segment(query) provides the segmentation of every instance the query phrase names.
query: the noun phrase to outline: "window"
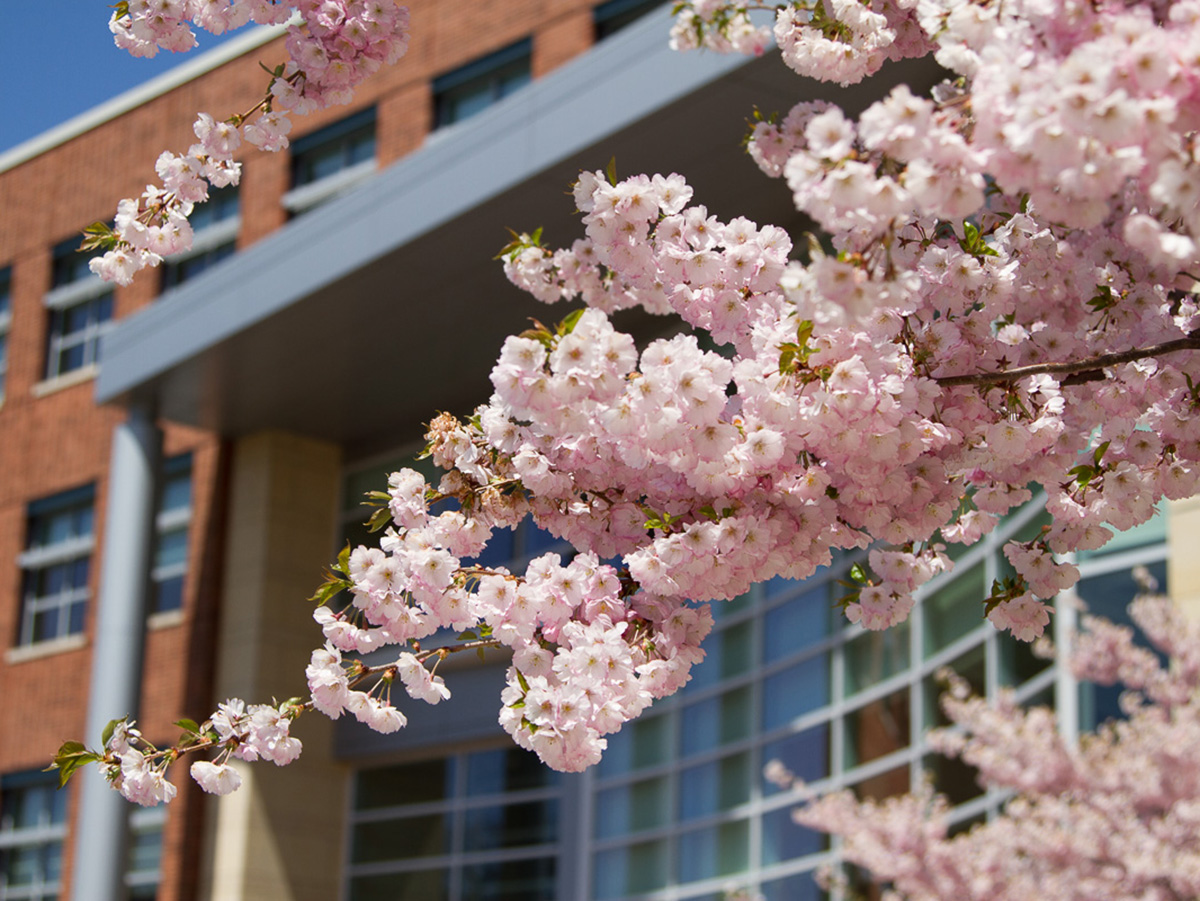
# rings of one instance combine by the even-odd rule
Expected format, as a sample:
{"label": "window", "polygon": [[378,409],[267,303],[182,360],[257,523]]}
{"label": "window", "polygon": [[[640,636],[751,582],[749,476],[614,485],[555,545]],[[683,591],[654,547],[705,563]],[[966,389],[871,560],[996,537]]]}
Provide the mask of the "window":
{"label": "window", "polygon": [[166,807],[160,806],[154,808],[131,809],[129,817],[129,838],[128,857],[125,881],[128,891],[128,901],[155,901],[161,877],[161,870],[163,830],[166,817]]}
{"label": "window", "polygon": [[372,108],[363,110],[325,128],[292,141],[292,189],[283,199],[284,206],[293,214],[306,211],[357,183],[374,171],[376,144],[376,110]]}
{"label": "window", "polygon": [[11,323],[11,281],[12,271],[11,267],[0,268],[0,403],[4,398],[4,391],[8,362],[8,334]]}
{"label": "window", "polygon": [[218,189],[210,189],[208,201],[196,206],[190,219],[194,234],[191,249],[167,258],[162,265],[162,290],[170,289],[197,275],[235,252],[239,223],[239,196],[235,185]]}
{"label": "window", "polygon": [[529,83],[531,79],[531,41],[526,39],[435,79],[433,85],[435,129],[467,119]]}
{"label": "window", "polygon": [[88,262],[94,254],[78,253],[79,237],[73,237],[59,244],[53,252],[52,289],[44,299],[50,315],[47,355],[46,377],[50,379],[92,366],[98,362],[99,340],[110,326],[113,314],[113,291],[111,286],[89,271]]}
{"label": "window", "polygon": [[93,489],[91,485],[31,503],[28,511],[26,551],[18,559],[24,575],[22,620],[19,635],[19,645],[29,645],[82,633],[89,592],[88,588],[93,539]]}
{"label": "window", "polygon": [[453,755],[432,760],[358,771],[355,776],[347,898],[351,901],[442,901],[483,898],[493,901],[552,901],[557,897],[556,874],[562,776],[542,765],[533,754],[511,746]]}
{"label": "window", "polygon": [[66,834],[66,812],[68,793],[57,789],[57,777],[40,772],[13,775],[0,780],[0,896],[9,901],[57,901],[62,867],[63,844]]}
{"label": "window", "polygon": [[593,15],[596,41],[603,40],[640,18],[652,10],[663,5],[663,0],[610,0],[595,7]]}
{"label": "window", "polygon": [[185,454],[165,460],[157,505],[155,543],[151,574],[151,591],[148,608],[151,614],[177,610],[182,607],[184,583],[187,569],[187,554],[188,532],[192,510],[192,454]]}

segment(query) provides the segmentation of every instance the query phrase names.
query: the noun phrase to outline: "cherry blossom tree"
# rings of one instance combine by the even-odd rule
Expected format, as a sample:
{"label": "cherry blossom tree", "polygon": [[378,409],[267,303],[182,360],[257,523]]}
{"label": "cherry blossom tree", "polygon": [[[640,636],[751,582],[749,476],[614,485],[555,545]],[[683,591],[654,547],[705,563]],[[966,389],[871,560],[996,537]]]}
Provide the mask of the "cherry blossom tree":
{"label": "cherry blossom tree", "polygon": [[[679,2],[670,40],[676,48],[761,54],[773,42],[798,74],[849,84],[874,75],[887,60],[933,55],[949,78],[925,97],[900,84],[854,120],[829,103],[808,101],[754,126],[747,148],[766,176],[779,177],[822,234],[796,246],[781,227],[712,217],[680,174],[582,173],[573,191],[587,237],[556,250],[537,232],[519,235],[502,253],[509,278],[541,301],[581,300],[584,308],[506,340],[492,374],[492,400],[463,418],[444,412],[430,422],[427,453],[443,474],[434,480],[405,468],[374,496],[379,543],[343,552],[315,597],[323,641],[306,671],[311,698],[262,707],[231,699],[203,723],[186,722],[181,746],[153,749],[127,722],[115,726],[98,752],[71,743],[58,758],[63,771],[98,760],[125,795],[144,803],[167,797],[163,770],[186,749],[215,753],[192,769],[207,790],[233,789],[227,759],[287,761],[300,750],[288,727],[305,710],[351,715],[384,732],[405,724],[390,692],[398,678],[410,698],[435,703],[450,695],[436,664],[464,648],[507,647],[512,655],[498,719],[516,742],[559,770],[579,770],[599,760],[609,733],[685,683],[712,622],[708,605],[738,596],[757,580],[808,577],[840,550],[866,551],[841,604],[849,620],[876,630],[904,621],[922,584],[953,566],[945,545],[973,543],[1041,486],[1052,522],[1039,536],[1004,548],[1016,572],[981,598],[981,615],[1025,641],[1040,636],[1050,617],[1045,601],[1075,583],[1079,572],[1060,555],[1103,546],[1117,531],[1147,520],[1159,499],[1193,496],[1200,470],[1197,280],[1200,184],[1194,139],[1200,116],[1200,0],[977,0],[797,0],[769,3]],[[196,122],[200,143],[185,156],[159,159],[165,186],[122,204],[115,231],[96,230],[99,272],[120,280],[186,238],[184,216],[206,187],[236,175],[236,135],[281,147],[285,111],[339,99],[361,75],[404,50],[406,16],[386,0],[302,0],[284,63],[254,114]],[[244,20],[283,21],[286,3],[176,0],[119,6],[113,31],[137,52],[186,44],[184,19],[221,28]],[[474,564],[493,532],[529,518],[579,550],[569,561],[547,553],[519,573]],[[629,306],[679,317],[687,328],[642,348],[614,328],[608,313]],[[368,667],[358,655],[395,645],[394,662]],[[460,643],[433,646],[431,635],[460,631]]]}
{"label": "cherry blossom tree", "polygon": [[[1089,617],[1070,658],[1075,676],[1103,684],[1124,683],[1123,719],[1106,724],[1076,744],[1057,733],[1053,710],[1020,708],[1009,691],[993,704],[971,696],[964,682],[953,678],[943,706],[956,727],[931,734],[934,746],[975,766],[983,783],[1010,796],[1001,815],[950,838],[947,802],[927,789],[881,802],[859,803],[849,791],[826,796],[796,812],[803,825],[842,836],[842,855],[891,887],[884,897],[914,901],[1016,901],[1031,898],[1169,901],[1194,898],[1200,893],[1200,774],[1192,752],[1200,738],[1200,627],[1164,598],[1145,595],[1131,605],[1130,614],[1155,650],[1133,643],[1133,630]],[[776,762],[772,776],[785,785],[791,778]]]}

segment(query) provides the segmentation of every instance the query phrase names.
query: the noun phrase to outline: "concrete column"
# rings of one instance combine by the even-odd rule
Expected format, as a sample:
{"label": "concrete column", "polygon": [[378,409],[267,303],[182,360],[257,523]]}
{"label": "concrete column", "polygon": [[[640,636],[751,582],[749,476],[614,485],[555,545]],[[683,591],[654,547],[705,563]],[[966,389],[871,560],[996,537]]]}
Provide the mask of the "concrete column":
{"label": "concrete column", "polygon": [[[145,636],[145,615],[155,518],[155,482],[159,464],[161,435],[147,409],[133,407],[126,422],[114,429],[109,470],[98,601],[96,608],[86,737],[89,744],[97,742],[106,723],[124,716],[136,716],[140,693]],[[71,886],[74,901],[118,901],[126,896],[123,885],[127,852],[128,802],[109,787],[95,766],[83,772],[81,804],[74,835],[75,852]]]}
{"label": "concrete column", "polygon": [[[233,451],[215,690],[217,702],[236,696],[252,704],[307,695],[304,672],[313,648],[324,643],[308,603],[335,551],[340,460],[337,446],[280,432],[262,432],[239,439]],[[303,716],[292,728],[305,747],[299,760],[283,769],[266,762],[242,767],[243,787],[229,796],[207,798],[205,847],[199,898],[215,901],[326,901],[338,897],[346,782],[345,769],[332,760],[332,722],[316,713]]]}
{"label": "concrete column", "polygon": [[1191,617],[1200,618],[1200,554],[1196,553],[1197,543],[1200,539],[1200,496],[1169,502],[1167,507],[1168,563],[1167,593]]}

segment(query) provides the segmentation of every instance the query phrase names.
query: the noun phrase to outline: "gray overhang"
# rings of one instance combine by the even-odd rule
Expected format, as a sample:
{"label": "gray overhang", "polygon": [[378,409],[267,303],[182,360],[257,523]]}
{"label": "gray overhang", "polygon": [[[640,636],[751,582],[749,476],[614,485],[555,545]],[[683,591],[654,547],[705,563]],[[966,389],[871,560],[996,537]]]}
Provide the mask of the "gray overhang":
{"label": "gray overhang", "polygon": [[[504,336],[526,328],[530,317],[556,322],[570,307],[545,307],[509,285],[494,255],[513,229],[530,231],[542,225],[549,246],[566,246],[583,232],[568,189],[581,169],[603,169],[614,156],[620,174],[680,171],[712,214],[790,226],[798,220],[785,185],[765,178],[740,147],[752,110],[786,112],[796,100],[835,96],[850,108],[863,106],[863,98],[795,77],[773,52],[759,58],[669,51],[665,37],[669,21],[664,9],[468,121],[430,136],[423,147],[348,193],[321,206],[121,322],[104,340],[96,398],[101,402],[148,402],[162,418],[234,435],[274,427],[337,442],[355,456],[390,446],[440,409],[465,414],[491,392],[486,378]],[[905,66],[885,81],[909,80],[915,91],[935,79],[928,67]],[[626,312],[617,325],[646,334],[648,317]]]}

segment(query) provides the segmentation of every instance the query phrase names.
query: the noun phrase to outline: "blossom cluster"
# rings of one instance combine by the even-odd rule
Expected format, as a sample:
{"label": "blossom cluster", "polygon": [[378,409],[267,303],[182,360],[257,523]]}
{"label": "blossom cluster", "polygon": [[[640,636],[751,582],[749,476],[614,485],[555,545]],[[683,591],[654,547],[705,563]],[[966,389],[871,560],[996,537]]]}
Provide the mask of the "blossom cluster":
{"label": "blossom cluster", "polygon": [[[1142,597],[1129,610],[1152,647],[1136,644],[1131,629],[1091,618],[1070,659],[1076,675],[1103,684],[1123,683],[1122,706],[1127,716],[1074,743],[1057,731],[1054,713],[1046,708],[1024,709],[1008,692],[992,703],[970,695],[962,680],[954,680],[942,704],[956,729],[933,733],[936,746],[976,768],[983,786],[1012,794],[1001,814],[976,827],[950,836],[949,805],[927,789],[881,802],[859,802],[848,792],[825,796],[797,811],[794,818],[805,826],[842,836],[842,855],[892,887],[893,897],[922,901],[974,898],[1002,901],[1039,897],[1101,901],[1135,898],[1161,899],[1195,897],[1200,890],[1197,836],[1200,832],[1200,781],[1191,749],[1200,738],[1200,630],[1165,598]],[[770,772],[783,785],[791,784],[789,773],[776,761]]]}
{"label": "blossom cluster", "polygon": [[[899,85],[853,118],[829,103],[806,101],[753,127],[748,151],[767,175],[784,178],[797,208],[826,232],[798,249],[784,228],[710,215],[681,175],[581,174],[573,193],[587,235],[566,249],[544,246],[540,233],[520,236],[501,253],[509,280],[544,302],[580,299],[586,308],[506,340],[491,376],[493,395],[466,422],[444,413],[430,423],[428,456],[445,473],[434,483],[410,469],[393,474],[373,522],[383,531],[377,544],[347,550],[318,599],[323,642],[307,669],[312,706],[335,718],[346,712],[384,733],[405,724],[389,693],[398,677],[411,698],[436,704],[450,695],[436,667],[456,650],[506,647],[512,654],[499,720],[518,742],[558,769],[578,770],[598,760],[609,733],[686,682],[711,622],[709,607],[771,577],[807,578],[840,550],[868,550],[841,602],[848,620],[876,630],[903,622],[925,586],[953,567],[946,545],[976,543],[1010,510],[1041,492],[1050,521],[1040,534],[1004,547],[1010,570],[981,601],[981,615],[1025,641],[1044,633],[1052,599],[1079,578],[1062,554],[1102,547],[1115,533],[1148,520],[1160,500],[1194,496],[1200,479],[1200,323],[1194,267],[1200,212],[1194,132],[1200,119],[1200,0],[1012,0],[1001,5],[970,0],[799,0],[775,5],[774,37],[793,69],[844,84],[868,76],[888,60],[930,54],[955,76],[924,98]],[[384,5],[300,4],[307,24],[292,34],[293,68],[276,76],[272,97],[307,91],[310,75],[362,50],[350,21]],[[770,37],[749,3],[683,2],[672,37],[675,46],[761,53]],[[520,573],[475,564],[494,533],[527,518],[575,549],[574,557],[538,556]],[[231,159],[234,125],[201,120],[197,155],[163,163],[171,203],[195,202],[211,161]],[[609,314],[633,306],[676,317],[676,326],[643,347],[615,328]],[[124,227],[146,243],[174,241],[138,202],[125,207]],[[367,666],[360,655],[398,646],[393,663]],[[405,19],[397,13],[380,31],[398,48]]]}
{"label": "blossom cluster", "polygon": [[[420,642],[442,628],[482,635],[478,646],[504,646],[512,650],[500,721],[516,741],[559,770],[577,771],[597,761],[606,744],[604,737],[641,712],[655,698],[670,694],[687,681],[691,666],[701,659],[700,643],[713,624],[706,608],[680,608],[646,592],[635,592],[593,553],[579,554],[565,564],[558,554],[548,553],[530,562],[523,576],[471,565],[468,558],[479,553],[492,529],[512,527],[525,512],[523,503],[504,497],[498,485],[511,480],[521,463],[503,454],[489,461],[475,459],[470,476],[447,477],[437,492],[414,470],[401,470],[390,478],[386,509],[391,523],[378,547],[360,547],[347,555],[343,573],[352,600],[341,610],[320,606],[313,617],[321,624],[327,645],[313,653],[307,675],[315,708],[336,719],[346,710],[377,731],[387,732],[404,725],[405,719],[390,703],[390,683],[398,676],[412,698],[435,704],[451,695],[443,680],[424,665],[432,659],[435,668],[448,649],[421,650]],[[432,424],[434,459],[464,458],[476,444],[460,423],[445,414]],[[413,646],[386,666],[371,692],[354,691],[351,684],[363,671],[355,655],[398,644]],[[455,497],[462,509],[432,513],[429,501]]]}
{"label": "blossom cluster", "polygon": [[202,725],[184,722],[185,734],[179,747],[161,750],[149,742],[131,721],[123,720],[111,722],[102,754],[95,755],[106,778],[128,800],[143,806],[152,806],[172,800],[178,790],[166,777],[166,771],[184,749],[196,751],[217,748],[215,760],[198,760],[191,765],[190,773],[203,790],[216,794],[227,794],[240,786],[242,777],[229,763],[230,758],[247,762],[269,760],[282,767],[298,757],[302,748],[300,740],[290,735],[290,724],[304,706],[290,701],[278,706],[257,704],[248,706],[239,699],[231,699],[220,705],[217,711]]}
{"label": "blossom cluster", "polygon": [[112,230],[94,225],[92,244],[106,252],[90,262],[91,269],[105,279],[127,285],[138,270],[159,264],[164,256],[191,248],[191,231],[187,221],[195,204],[207,200],[209,188],[238,183],[241,167],[234,159],[244,141],[262,150],[277,151],[287,148],[292,114],[301,115],[336,104],[348,103],[356,86],[383,65],[395,63],[408,49],[409,12],[393,0],[298,0],[288,3],[260,0],[128,0],[116,8],[109,24],[117,44],[136,56],[152,56],[160,49],[187,51],[196,43],[189,22],[217,34],[249,23],[289,25],[285,44],[289,60],[275,69],[264,97],[250,110],[221,121],[201,112],[193,125],[197,140],[183,155],[164,151],[155,165],[162,185],[149,185],[140,197],[121,200]]}

